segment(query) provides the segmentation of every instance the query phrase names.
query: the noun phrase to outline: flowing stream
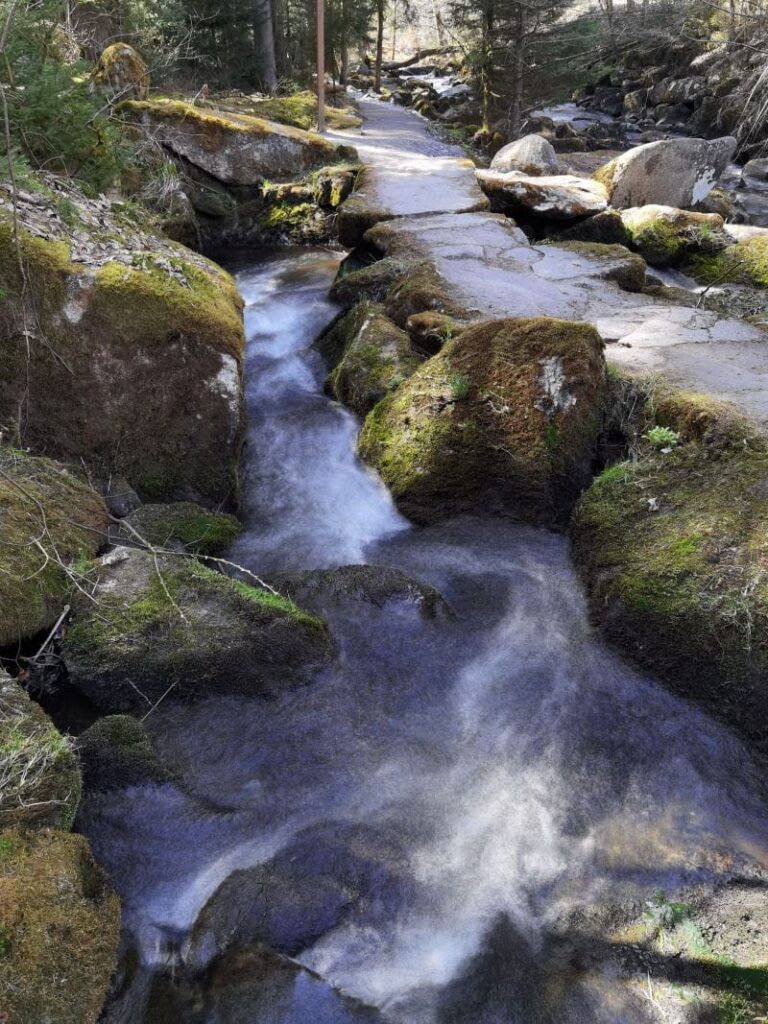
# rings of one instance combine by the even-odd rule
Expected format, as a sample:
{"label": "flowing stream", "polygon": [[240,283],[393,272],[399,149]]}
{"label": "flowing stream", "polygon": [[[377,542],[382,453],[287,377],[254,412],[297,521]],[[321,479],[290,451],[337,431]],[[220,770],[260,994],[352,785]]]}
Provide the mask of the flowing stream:
{"label": "flowing stream", "polygon": [[[217,950],[190,947],[188,934],[211,892],[235,869],[287,862],[293,881],[269,892],[270,928],[297,960],[320,975],[302,974],[279,1006],[198,1018],[210,1024],[304,1024],[364,1019],[411,1023],[636,1024],[649,1019],[647,1006],[606,971],[568,981],[548,939],[574,911],[615,899],[642,900],[691,880],[708,880],[758,859],[768,823],[746,751],[730,733],[632,668],[600,644],[587,622],[585,600],[562,536],[500,520],[467,517],[432,528],[412,528],[397,512],[385,488],[354,457],[357,420],[323,395],[324,367],[311,342],[336,313],[326,297],[339,257],[323,250],[284,250],[235,270],[246,303],[249,440],[246,459],[246,531],[231,555],[259,574],[364,563],[393,566],[439,590],[454,612],[427,618],[407,599],[383,604],[330,602],[325,612],[339,649],[338,661],[308,687],[273,701],[220,696],[191,706],[161,705],[147,722],[154,744],[184,781],[184,788],[148,786],[126,791],[120,801],[93,795],[85,803],[82,824],[123,897],[126,933],[140,946],[145,977],[155,968],[193,958],[202,968]],[[144,1013],[140,999],[112,1012],[109,1021],[165,1020]],[[333,989],[374,1008],[375,1016],[358,1017]]]}

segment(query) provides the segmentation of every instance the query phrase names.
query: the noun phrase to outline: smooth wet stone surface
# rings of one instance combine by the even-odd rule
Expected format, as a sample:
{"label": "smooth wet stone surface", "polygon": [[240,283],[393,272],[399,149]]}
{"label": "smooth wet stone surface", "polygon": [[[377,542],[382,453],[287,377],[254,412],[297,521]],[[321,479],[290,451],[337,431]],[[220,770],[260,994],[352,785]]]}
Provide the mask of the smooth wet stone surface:
{"label": "smooth wet stone surface", "polygon": [[[441,214],[391,221],[388,231],[407,235],[411,244],[430,254],[452,293],[469,311],[484,316],[524,316],[547,315],[593,322],[608,344],[607,358],[632,371],[662,373],[684,389],[708,393],[732,402],[756,419],[768,421],[768,334],[740,320],[719,319],[716,314],[665,303],[656,297],[629,294],[605,278],[605,271],[584,256],[563,252],[552,246],[531,246],[506,217],[485,211],[458,213],[445,205]],[[409,154],[396,152],[399,145],[410,145],[416,135],[421,153],[441,144],[430,138],[425,124],[415,115],[393,106],[364,102],[364,142],[348,132],[365,161],[373,163],[379,188],[387,195],[398,193],[405,208],[403,192],[412,187],[404,181]],[[474,172],[456,158],[443,153],[439,162],[431,165],[420,157],[417,194],[434,196],[424,207],[437,207],[450,161],[455,161],[445,193],[449,199],[462,194],[461,174],[473,185]]]}

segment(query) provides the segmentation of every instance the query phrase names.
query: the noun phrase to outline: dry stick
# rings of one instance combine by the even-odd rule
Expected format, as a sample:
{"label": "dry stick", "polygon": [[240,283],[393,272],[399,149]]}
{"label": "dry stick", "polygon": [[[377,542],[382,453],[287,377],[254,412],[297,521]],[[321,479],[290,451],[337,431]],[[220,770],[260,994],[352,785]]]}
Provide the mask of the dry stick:
{"label": "dry stick", "polygon": [[35,655],[29,660],[33,662],[37,661],[45,651],[48,646],[52,641],[63,622],[70,612],[70,605],[67,604],[43,643]]}
{"label": "dry stick", "polygon": [[700,308],[702,302],[709,290],[728,277],[744,265],[743,259],[728,267],[720,276],[716,278],[705,287],[700,294],[696,304],[696,309]]}

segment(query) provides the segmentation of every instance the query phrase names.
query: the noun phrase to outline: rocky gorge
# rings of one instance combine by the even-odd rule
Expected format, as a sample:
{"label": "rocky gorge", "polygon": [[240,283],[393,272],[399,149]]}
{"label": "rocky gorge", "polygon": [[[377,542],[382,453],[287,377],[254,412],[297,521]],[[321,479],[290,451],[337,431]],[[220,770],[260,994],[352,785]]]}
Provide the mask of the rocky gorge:
{"label": "rocky gorge", "polygon": [[137,96],[126,113],[175,165],[195,249],[338,237],[346,249],[290,248],[225,257],[229,272],[151,225],[127,205],[79,196],[50,180],[45,193],[4,192],[2,452],[2,647],[2,770],[8,773],[0,808],[0,1006],[14,1021],[359,1021],[694,1022],[739,1020],[766,1012],[765,879],[765,478],[764,236],[702,208],[733,156],[736,140],[656,140],[580,171],[542,135],[527,135],[480,170],[398,106],[361,101],[362,127],[334,127],[326,137],[267,121],[243,96],[207,106]]}

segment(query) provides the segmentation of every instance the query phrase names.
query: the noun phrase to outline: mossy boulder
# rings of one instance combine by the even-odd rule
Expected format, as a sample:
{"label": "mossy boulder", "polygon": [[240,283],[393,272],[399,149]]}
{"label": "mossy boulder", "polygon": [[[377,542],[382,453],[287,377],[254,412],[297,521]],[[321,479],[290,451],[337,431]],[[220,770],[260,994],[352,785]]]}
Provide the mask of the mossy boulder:
{"label": "mossy boulder", "polygon": [[59,733],[41,707],[30,699],[19,684],[0,670],[0,777],[4,781],[0,790],[0,829],[71,828],[78,805],[81,789],[80,769],[70,741]]}
{"label": "mossy boulder", "polygon": [[320,135],[251,115],[200,107],[179,100],[155,99],[129,102],[121,105],[121,111],[138,121],[158,143],[222,183],[238,186],[256,185],[265,179],[278,180],[294,179],[324,165],[357,158],[353,148],[334,144]]}
{"label": "mossy boulder", "polygon": [[619,211],[608,209],[591,217],[587,218],[560,232],[557,237],[563,241],[575,241],[592,243],[628,245],[631,240],[630,234],[624,225]]}
{"label": "mossy boulder", "polygon": [[[768,583],[764,575],[768,551],[765,525],[768,514],[768,451],[764,437],[747,421],[708,397],[659,391],[658,386],[634,390],[633,407],[645,407],[647,437],[634,461],[609,466],[595,481],[578,504],[572,529],[576,560],[586,580],[593,615],[608,637],[643,665],[659,674],[672,689],[705,705],[710,712],[736,726],[763,750],[768,750]],[[674,434],[653,432],[660,425]]]}
{"label": "mossy boulder", "polygon": [[106,877],[93,858],[84,836],[48,830],[27,833],[11,830],[0,833],[0,1006],[8,1021],[23,1024],[97,1024],[115,966],[120,917],[119,902]]}
{"label": "mossy boulder", "polygon": [[236,516],[218,512],[212,512],[197,504],[187,501],[167,504],[146,504],[133,511],[119,527],[117,542],[142,545],[143,541],[154,547],[166,547],[180,545],[191,553],[213,556],[219,555],[228,548],[243,529]]}
{"label": "mossy boulder", "polygon": [[109,45],[103,52],[93,73],[91,81],[94,89],[105,96],[112,102],[146,99],[150,85],[150,77],[148,69],[143,59],[133,47],[122,42]]}
{"label": "mossy boulder", "polygon": [[759,235],[744,239],[713,254],[696,254],[689,262],[689,268],[701,282],[706,284],[717,283],[727,284],[736,283],[760,289],[768,288],[768,236]]}
{"label": "mossy boulder", "polygon": [[51,627],[62,612],[72,586],[67,568],[83,558],[92,557],[106,540],[108,521],[105,503],[75,472],[51,460],[32,456],[17,450],[0,446],[0,622],[0,646],[10,646]]}
{"label": "mossy boulder", "polygon": [[78,737],[77,749],[82,769],[83,787],[87,795],[96,792],[105,793],[142,785],[160,785],[174,781],[173,775],[155,753],[143,725],[137,719],[124,715],[102,717]]}
{"label": "mossy boulder", "polygon": [[64,656],[71,682],[106,713],[144,713],[166,693],[169,700],[194,700],[217,693],[273,695],[308,682],[329,659],[333,650],[326,625],[273,592],[236,581],[205,567],[189,556],[158,556],[136,549],[118,548],[93,566],[91,588],[95,601],[78,599],[64,645]]}
{"label": "mossy boulder", "polygon": [[428,523],[457,512],[482,509],[554,526],[563,524],[582,488],[588,483],[605,382],[603,343],[592,326],[547,318],[493,320],[467,329],[424,365],[396,392],[379,403],[366,420],[360,438],[360,455],[380,472],[403,512],[419,523]]}
{"label": "mossy boulder", "polygon": [[347,199],[352,192],[361,169],[359,165],[341,165],[341,166],[323,168],[313,174],[311,180],[313,196],[316,203],[323,208],[336,209]]}
{"label": "mossy boulder", "polygon": [[718,214],[698,213],[656,204],[624,210],[621,215],[622,221],[631,239],[631,244],[650,264],[660,267],[678,266],[695,254],[711,254],[719,252],[728,246],[730,240],[725,233],[723,219]]}
{"label": "mossy boulder", "polygon": [[405,325],[406,330],[410,338],[412,347],[416,352],[429,356],[436,354],[446,342],[458,336],[466,325],[459,322],[454,318],[442,313],[426,311],[409,316]]}
{"label": "mossy boulder", "polygon": [[407,275],[414,265],[412,261],[397,257],[388,257],[363,266],[351,266],[346,261],[342,263],[330,290],[330,295],[333,300],[348,308],[362,301],[382,303],[392,288]]}
{"label": "mossy boulder", "polygon": [[294,601],[311,610],[321,612],[330,605],[358,605],[361,601],[380,608],[392,603],[414,606],[424,619],[451,618],[453,614],[441,594],[432,587],[413,579],[394,567],[367,564],[343,566],[333,569],[286,573],[273,578],[273,582]]}
{"label": "mossy boulder", "polygon": [[334,396],[360,416],[365,416],[379,400],[395,389],[415,371],[422,361],[411,349],[409,335],[399,328],[385,315],[382,307],[363,302],[345,316],[345,325],[339,328],[347,332],[348,342],[341,360],[328,379],[328,386]]}
{"label": "mossy boulder", "polygon": [[0,208],[0,286],[6,299],[0,305],[0,422],[37,452],[84,462],[100,477],[123,476],[147,500],[184,498],[219,504],[236,498],[242,411],[241,362],[243,349],[242,302],[232,279],[213,263],[175,243],[154,236],[132,221],[121,207],[75,195],[70,188],[65,209],[58,194],[31,198],[16,204],[21,226],[19,244],[25,273],[21,275],[8,198]]}
{"label": "mossy boulder", "polygon": [[[318,102],[316,92],[304,90],[290,95],[265,97],[256,95],[250,96],[232,96],[216,97],[216,105],[219,110],[245,114],[309,131],[317,125]],[[342,103],[338,104],[326,102],[325,111],[327,124],[332,129],[341,130],[359,127],[363,121],[351,105]]]}

